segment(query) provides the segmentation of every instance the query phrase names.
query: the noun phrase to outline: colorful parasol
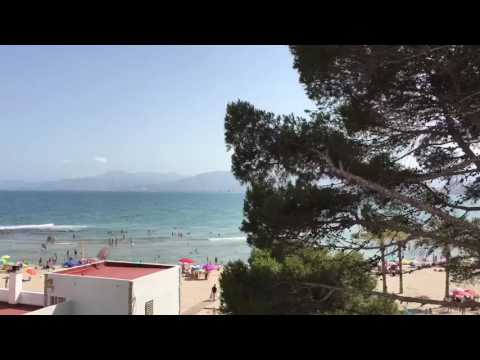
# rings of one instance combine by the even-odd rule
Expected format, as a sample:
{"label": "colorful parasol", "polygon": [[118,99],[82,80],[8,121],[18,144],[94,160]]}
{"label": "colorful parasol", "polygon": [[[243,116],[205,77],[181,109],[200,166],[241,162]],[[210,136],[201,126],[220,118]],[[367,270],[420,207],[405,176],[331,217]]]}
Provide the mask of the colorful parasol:
{"label": "colorful parasol", "polygon": [[38,275],[38,271],[33,268],[27,268],[25,272],[25,273],[29,275],[34,276]]}
{"label": "colorful parasol", "polygon": [[188,258],[182,258],[178,260],[180,261],[178,262],[182,263],[186,263],[191,264],[196,262],[192,259]]}

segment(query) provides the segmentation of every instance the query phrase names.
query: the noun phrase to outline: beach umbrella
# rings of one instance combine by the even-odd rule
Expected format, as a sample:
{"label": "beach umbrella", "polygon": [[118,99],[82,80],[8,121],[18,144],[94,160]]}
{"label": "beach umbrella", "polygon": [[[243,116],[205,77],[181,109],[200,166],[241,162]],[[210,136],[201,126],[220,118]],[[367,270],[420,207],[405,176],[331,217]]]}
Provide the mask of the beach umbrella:
{"label": "beach umbrella", "polygon": [[217,270],[217,266],[213,264],[207,264],[203,266],[203,269],[208,272],[215,270]]}
{"label": "beach umbrella", "polygon": [[467,289],[463,292],[466,294],[470,297],[474,299],[480,297],[480,293],[473,289]]}
{"label": "beach umbrella", "polygon": [[27,268],[25,272],[30,275],[33,276],[35,276],[39,273],[33,268]]}
{"label": "beach umbrella", "polygon": [[188,258],[182,258],[178,260],[180,261],[178,262],[182,263],[186,263],[191,264],[196,262],[192,259]]}
{"label": "beach umbrella", "polygon": [[461,299],[465,297],[465,296],[469,296],[467,292],[466,294],[464,290],[459,288],[455,288],[452,292],[452,297],[456,298],[457,299]]}
{"label": "beach umbrella", "polygon": [[108,247],[103,247],[99,252],[97,256],[98,259],[102,260],[106,260],[110,254],[110,248]]}

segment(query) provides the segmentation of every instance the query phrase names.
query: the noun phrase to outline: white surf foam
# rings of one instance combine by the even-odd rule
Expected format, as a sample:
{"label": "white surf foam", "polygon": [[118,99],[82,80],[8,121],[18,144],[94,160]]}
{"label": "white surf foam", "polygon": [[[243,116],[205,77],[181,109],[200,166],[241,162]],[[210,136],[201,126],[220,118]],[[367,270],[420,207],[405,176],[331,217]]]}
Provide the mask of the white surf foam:
{"label": "white surf foam", "polygon": [[4,226],[0,226],[0,231],[9,231],[32,230],[39,230],[68,231],[79,230],[87,227],[88,226],[76,225],[66,225],[44,224],[40,224],[38,225],[18,225]]}
{"label": "white surf foam", "polygon": [[218,237],[214,238],[210,238],[207,240],[215,242],[218,241],[246,241],[246,237]]}

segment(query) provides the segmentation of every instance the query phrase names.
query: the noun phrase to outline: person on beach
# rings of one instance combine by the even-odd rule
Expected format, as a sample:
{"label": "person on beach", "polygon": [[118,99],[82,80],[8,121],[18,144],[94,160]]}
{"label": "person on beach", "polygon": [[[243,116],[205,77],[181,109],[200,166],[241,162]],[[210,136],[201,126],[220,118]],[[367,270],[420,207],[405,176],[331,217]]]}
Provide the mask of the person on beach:
{"label": "person on beach", "polygon": [[76,259],[78,252],[77,254],[77,250],[75,248],[74,251],[74,256]]}
{"label": "person on beach", "polygon": [[73,233],[73,239],[75,239],[75,233]]}
{"label": "person on beach", "polygon": [[218,264],[218,260],[216,256],[215,259],[215,264]]}
{"label": "person on beach", "polygon": [[214,284],[211,290],[211,297],[214,302],[216,298],[217,289],[216,284]]}
{"label": "person on beach", "polygon": [[39,267],[42,267],[42,259],[40,256],[38,263]]}
{"label": "person on beach", "polygon": [[69,253],[69,250],[67,250],[66,255],[68,259],[70,255]]}

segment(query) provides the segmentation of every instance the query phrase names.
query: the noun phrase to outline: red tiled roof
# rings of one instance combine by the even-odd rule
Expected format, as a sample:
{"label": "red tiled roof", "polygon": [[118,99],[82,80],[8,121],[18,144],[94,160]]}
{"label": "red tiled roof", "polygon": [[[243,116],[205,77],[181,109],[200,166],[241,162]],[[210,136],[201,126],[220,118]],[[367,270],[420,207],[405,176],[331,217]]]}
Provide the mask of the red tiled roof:
{"label": "red tiled roof", "polygon": [[92,264],[85,266],[81,266],[62,271],[57,272],[54,274],[69,275],[73,275],[93,277],[97,277],[112,278],[124,280],[132,280],[147,275],[170,268],[170,267],[158,265],[111,262],[102,262],[100,263]]}

